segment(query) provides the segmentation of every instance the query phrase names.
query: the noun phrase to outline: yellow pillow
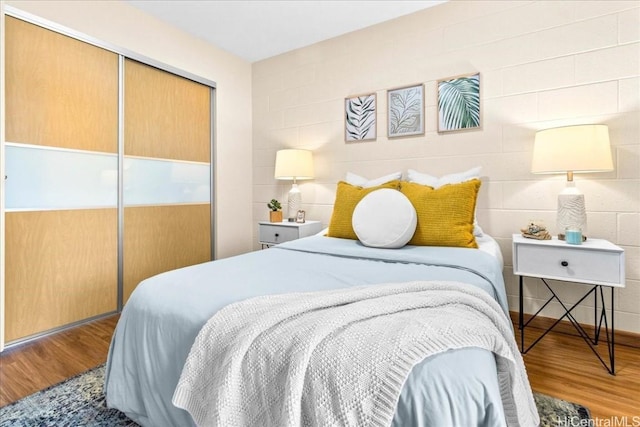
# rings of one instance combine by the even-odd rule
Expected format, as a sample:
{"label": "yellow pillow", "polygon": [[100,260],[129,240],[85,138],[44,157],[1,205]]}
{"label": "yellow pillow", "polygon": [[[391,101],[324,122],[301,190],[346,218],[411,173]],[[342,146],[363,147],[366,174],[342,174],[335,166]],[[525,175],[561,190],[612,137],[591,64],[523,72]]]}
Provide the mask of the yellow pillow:
{"label": "yellow pillow", "polygon": [[327,236],[357,240],[359,240],[352,226],[352,218],[355,207],[362,198],[373,191],[384,188],[399,189],[400,181],[394,180],[378,186],[366,188],[352,185],[342,181],[338,182],[336,197]]}
{"label": "yellow pillow", "polygon": [[478,246],[473,233],[475,208],[477,196],[481,183],[477,178],[463,183],[445,185],[436,189],[428,186],[407,182],[401,182],[401,192],[409,198],[417,213],[417,226],[413,238],[407,243],[411,245],[432,246],[445,246],[477,248]]}

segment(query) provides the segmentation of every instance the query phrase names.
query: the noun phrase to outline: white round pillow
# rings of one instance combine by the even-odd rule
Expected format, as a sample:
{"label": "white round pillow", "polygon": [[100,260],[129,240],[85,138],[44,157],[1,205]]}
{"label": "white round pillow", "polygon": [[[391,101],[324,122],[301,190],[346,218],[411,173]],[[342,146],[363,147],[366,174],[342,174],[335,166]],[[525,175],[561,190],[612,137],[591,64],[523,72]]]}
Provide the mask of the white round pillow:
{"label": "white round pillow", "polygon": [[414,234],[417,223],[417,215],[413,206],[407,197],[399,191],[392,189],[380,189],[367,194],[355,207],[352,218],[352,226],[359,240],[366,246],[381,248],[399,248],[407,244]]}

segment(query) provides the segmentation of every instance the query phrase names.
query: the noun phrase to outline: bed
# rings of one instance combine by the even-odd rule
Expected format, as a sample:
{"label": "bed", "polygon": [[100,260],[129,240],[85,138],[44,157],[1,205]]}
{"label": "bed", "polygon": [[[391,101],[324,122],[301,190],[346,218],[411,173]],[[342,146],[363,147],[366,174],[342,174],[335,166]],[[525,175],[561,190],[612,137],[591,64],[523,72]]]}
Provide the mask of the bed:
{"label": "bed", "polygon": [[[420,280],[461,282],[481,289],[497,301],[507,318],[507,306],[502,274],[502,259],[496,241],[486,235],[478,239],[479,249],[444,247],[407,246],[394,250],[366,247],[356,240],[315,236],[287,243],[265,250],[167,272],[143,281],[134,292],[122,313],[115,332],[109,354],[106,373],[105,390],[108,406],[119,410],[143,426],[188,426],[194,423],[189,413],[172,405],[172,399],[186,360],[200,330],[217,311],[232,303],[263,295],[324,290]],[[393,426],[463,425],[494,426],[506,425],[496,370],[496,358],[493,353],[479,348],[463,348],[436,354],[415,365],[404,383],[393,418]]]}
{"label": "bed", "polygon": [[539,418],[509,318],[502,272],[503,262],[498,245],[475,224],[476,199],[480,186],[479,167],[439,178],[409,170],[408,181],[400,181],[400,172],[369,181],[352,173],[337,185],[335,204],[327,232],[286,243],[267,249],[163,273],[140,283],[125,306],[114,333],[107,361],[105,391],[108,406],[119,410],[143,426],[335,426],[536,426]]}

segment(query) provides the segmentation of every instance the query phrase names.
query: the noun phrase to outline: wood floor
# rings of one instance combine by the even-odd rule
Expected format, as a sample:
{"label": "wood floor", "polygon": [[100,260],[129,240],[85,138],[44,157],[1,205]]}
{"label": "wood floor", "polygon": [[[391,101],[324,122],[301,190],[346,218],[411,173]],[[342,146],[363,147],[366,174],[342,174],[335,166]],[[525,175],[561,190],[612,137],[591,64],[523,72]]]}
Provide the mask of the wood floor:
{"label": "wood floor", "polygon": [[[610,375],[586,344],[580,337],[561,333],[551,332],[523,357],[531,385],[533,390],[545,394],[584,405],[589,408],[594,419],[609,420],[596,425],[616,425],[613,420],[626,416],[631,426],[640,424],[640,348],[621,345],[615,345],[616,376]],[[527,328],[526,333],[525,346],[532,342],[541,331]],[[598,345],[602,358],[608,361],[605,342]],[[634,416],[638,418],[636,424],[631,423]]]}
{"label": "wood floor", "polygon": [[[626,415],[629,425],[633,425],[634,416],[640,423],[640,348],[616,345],[616,376],[609,375],[583,341],[578,337],[560,333],[552,332],[535,346],[524,358],[532,388],[536,391],[556,397],[582,404],[590,409],[595,420],[601,420],[599,425],[617,425]],[[113,316],[11,349],[0,354],[0,407],[105,362],[110,341],[118,316]],[[534,340],[536,332],[527,330],[527,341]]]}
{"label": "wood floor", "polygon": [[115,315],[110,317],[102,319],[12,348],[6,350],[0,353],[0,407],[99,365],[106,361],[110,340],[116,325],[119,315]]}

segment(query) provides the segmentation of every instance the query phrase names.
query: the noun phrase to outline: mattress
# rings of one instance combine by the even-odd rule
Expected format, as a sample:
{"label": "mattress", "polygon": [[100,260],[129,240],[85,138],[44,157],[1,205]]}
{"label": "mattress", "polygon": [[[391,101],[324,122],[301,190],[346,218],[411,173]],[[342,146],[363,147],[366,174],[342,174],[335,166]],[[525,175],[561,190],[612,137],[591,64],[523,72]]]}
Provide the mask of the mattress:
{"label": "mattress", "polygon": [[[193,424],[188,413],[173,406],[171,400],[186,359],[197,334],[211,316],[228,304],[256,296],[292,292],[325,290],[372,284],[422,280],[448,280],[461,282],[483,289],[499,303],[507,316],[508,312],[502,273],[502,260],[495,240],[484,236],[483,250],[458,248],[406,246],[395,250],[368,248],[353,240],[313,236],[282,244],[273,248],[166,272],[141,282],[131,296],[121,315],[112,340],[107,363],[105,390],[108,406],[124,412],[128,417],[145,426],[187,426]],[[494,354],[476,347],[449,351],[427,358],[413,368],[403,387],[393,421],[394,426],[460,425],[497,426],[505,425]]]}

